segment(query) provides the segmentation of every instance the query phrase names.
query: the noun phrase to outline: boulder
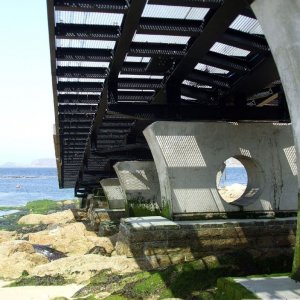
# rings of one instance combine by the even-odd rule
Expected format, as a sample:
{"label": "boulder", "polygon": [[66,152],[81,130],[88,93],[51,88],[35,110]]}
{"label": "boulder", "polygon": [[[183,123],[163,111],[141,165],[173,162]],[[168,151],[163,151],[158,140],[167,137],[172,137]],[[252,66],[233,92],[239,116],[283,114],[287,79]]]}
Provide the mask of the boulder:
{"label": "boulder", "polygon": [[17,235],[15,231],[10,231],[0,230],[0,244],[4,242],[12,240],[17,239]]}
{"label": "boulder", "polygon": [[65,206],[70,205],[75,205],[74,201],[72,200],[66,200],[61,203]]}
{"label": "boulder", "polygon": [[82,221],[80,222],[84,221],[84,222],[88,221],[87,211],[84,209],[72,209],[72,212],[77,222]]}
{"label": "boulder", "polygon": [[38,214],[31,214],[24,216],[19,219],[18,224],[29,224],[33,225],[40,224],[64,224],[72,222],[76,222],[75,221],[74,215],[70,209],[63,211],[54,213],[46,215]]}
{"label": "boulder", "polygon": [[0,255],[5,256],[10,256],[15,253],[20,252],[31,254],[35,252],[33,247],[29,242],[22,240],[13,240],[11,241],[3,242],[0,246]]}
{"label": "boulder", "polygon": [[12,241],[4,242],[0,245],[0,277],[7,279],[14,279],[20,277],[25,270],[29,272],[32,268],[38,265],[48,263],[48,259],[44,256],[40,254],[35,253],[34,249],[32,245],[26,241],[20,240],[16,240]]}
{"label": "boulder", "polygon": [[84,223],[76,223],[66,224],[58,226],[42,231],[35,233],[28,234],[28,239],[30,243],[35,244],[45,245],[49,246],[70,256],[75,255],[86,254],[94,248],[98,246],[104,248],[107,254],[109,255],[113,252],[116,239],[116,237],[98,237],[96,233],[86,230]]}
{"label": "boulder", "polygon": [[82,256],[76,256],[64,258],[48,263],[43,265],[37,266],[29,271],[30,275],[35,276],[42,276],[51,275],[49,276],[61,275],[68,280],[75,280],[78,284],[86,281],[93,276],[103,270],[111,269],[111,272],[121,274],[139,271],[140,269],[135,259],[126,258],[125,256],[105,257],[94,254],[89,254]]}

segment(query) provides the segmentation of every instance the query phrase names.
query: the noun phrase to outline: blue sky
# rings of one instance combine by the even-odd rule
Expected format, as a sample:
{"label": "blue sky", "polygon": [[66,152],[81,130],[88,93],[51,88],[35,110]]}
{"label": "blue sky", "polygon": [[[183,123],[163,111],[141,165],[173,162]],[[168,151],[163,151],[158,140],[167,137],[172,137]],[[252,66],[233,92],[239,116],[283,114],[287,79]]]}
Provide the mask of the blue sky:
{"label": "blue sky", "polygon": [[15,1],[5,1],[1,2],[0,19],[0,36],[1,40],[0,55],[1,66],[0,78],[0,164],[9,161],[26,164],[38,158],[54,158],[53,133],[54,113],[51,82],[50,59],[47,20],[46,0],[19,0]]}

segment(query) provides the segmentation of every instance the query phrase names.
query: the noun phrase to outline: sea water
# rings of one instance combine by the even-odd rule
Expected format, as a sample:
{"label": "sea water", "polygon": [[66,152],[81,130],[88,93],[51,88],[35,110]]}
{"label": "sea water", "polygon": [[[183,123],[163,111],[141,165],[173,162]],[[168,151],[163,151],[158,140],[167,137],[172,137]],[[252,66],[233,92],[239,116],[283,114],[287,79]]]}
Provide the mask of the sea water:
{"label": "sea water", "polygon": [[[57,172],[55,168],[0,168],[0,206],[18,206],[25,205],[28,201],[45,199],[56,200],[74,199],[74,189],[59,189],[58,184]],[[247,174],[245,168],[239,167],[226,167],[220,180],[219,187],[229,186],[236,183],[247,185]]]}
{"label": "sea water", "polygon": [[24,205],[28,202],[34,200],[50,199],[51,200],[59,200],[74,199],[74,189],[59,189],[58,182],[57,172],[55,168],[0,168],[0,206],[20,206]]}

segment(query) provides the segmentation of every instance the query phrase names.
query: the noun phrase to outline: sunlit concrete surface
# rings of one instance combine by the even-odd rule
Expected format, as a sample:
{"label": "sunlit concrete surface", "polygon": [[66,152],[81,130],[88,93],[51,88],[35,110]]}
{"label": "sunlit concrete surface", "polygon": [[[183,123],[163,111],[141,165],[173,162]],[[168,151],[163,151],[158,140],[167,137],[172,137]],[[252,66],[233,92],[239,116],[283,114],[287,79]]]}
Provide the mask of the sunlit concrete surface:
{"label": "sunlit concrete surface", "polygon": [[[300,12],[300,1],[292,0],[279,1],[255,0],[251,6],[261,26],[266,37],[276,64],[284,90],[293,126],[294,136],[298,160],[298,168],[300,165],[299,161],[300,153],[300,118],[299,120],[300,108],[299,96],[300,90],[300,42],[300,20],[299,16]],[[298,179],[299,185],[300,187],[300,179]]]}
{"label": "sunlit concrete surface", "polygon": [[156,230],[164,228],[175,228],[173,229],[179,228],[179,225],[172,221],[160,216],[151,216],[147,217],[139,217],[127,218],[122,221],[131,227],[129,228],[132,228],[136,230]]}
{"label": "sunlit concrete surface", "polygon": [[[126,198],[127,208],[130,210],[134,210],[139,208],[136,207],[143,207],[143,209],[148,209],[153,211],[160,206],[160,194],[158,178],[157,171],[155,165],[153,161],[123,161],[115,164],[114,168],[118,177],[121,186]],[[137,216],[133,214],[132,216]]]}
{"label": "sunlit concrete surface", "polygon": [[234,280],[239,283],[252,292],[257,295],[260,299],[267,300],[285,299],[286,300],[300,299],[300,283],[293,280],[286,276],[280,277],[258,278],[235,278]]}
{"label": "sunlit concrete surface", "polygon": [[111,209],[124,209],[125,207],[125,195],[123,191],[122,190],[119,180],[116,178],[109,178],[105,179],[101,179],[100,183],[103,189],[105,195],[108,201],[110,210]]}
{"label": "sunlit concrete surface", "polygon": [[262,211],[297,210],[297,171],[295,151],[291,125],[282,124],[251,123],[199,122],[164,122],[158,121],[145,128],[144,133],[153,156],[158,172],[162,201],[166,201],[171,208],[173,214],[206,212],[219,212],[238,211],[238,207],[224,201],[218,193],[216,181],[218,173],[222,168],[225,160],[231,157],[239,158],[245,167],[248,175],[248,186],[238,205],[243,205],[244,211]]}

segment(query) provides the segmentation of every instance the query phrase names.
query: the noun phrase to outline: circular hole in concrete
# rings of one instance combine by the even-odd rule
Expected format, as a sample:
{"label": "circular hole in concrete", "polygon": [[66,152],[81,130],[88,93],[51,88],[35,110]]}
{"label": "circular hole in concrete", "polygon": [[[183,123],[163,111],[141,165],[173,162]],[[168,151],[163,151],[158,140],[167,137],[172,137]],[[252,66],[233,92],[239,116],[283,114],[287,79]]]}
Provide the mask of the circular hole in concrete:
{"label": "circular hole in concrete", "polygon": [[229,158],[225,161],[220,169],[217,174],[216,183],[218,192],[221,198],[228,203],[235,205],[242,206],[246,206],[251,204],[257,200],[260,195],[262,191],[263,185],[263,174],[262,170],[258,164],[254,159],[248,157],[242,156],[235,156]]}

